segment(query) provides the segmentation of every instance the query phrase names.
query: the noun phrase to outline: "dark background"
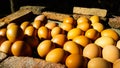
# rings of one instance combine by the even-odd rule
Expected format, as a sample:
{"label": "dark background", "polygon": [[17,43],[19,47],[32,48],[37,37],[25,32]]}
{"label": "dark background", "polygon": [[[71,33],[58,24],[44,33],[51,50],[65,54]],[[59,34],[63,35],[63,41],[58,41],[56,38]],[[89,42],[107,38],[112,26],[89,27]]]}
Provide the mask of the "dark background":
{"label": "dark background", "polygon": [[72,13],[72,10],[74,6],[86,7],[91,8],[101,8],[106,9],[108,10],[108,14],[111,15],[120,15],[120,0],[4,0],[0,0],[0,18],[1,18],[11,13],[12,13],[11,8],[11,6],[10,1],[13,1],[14,8],[14,12],[15,11],[19,10],[20,6],[32,5],[39,6],[44,6],[47,8],[44,10],[53,11],[64,13]]}

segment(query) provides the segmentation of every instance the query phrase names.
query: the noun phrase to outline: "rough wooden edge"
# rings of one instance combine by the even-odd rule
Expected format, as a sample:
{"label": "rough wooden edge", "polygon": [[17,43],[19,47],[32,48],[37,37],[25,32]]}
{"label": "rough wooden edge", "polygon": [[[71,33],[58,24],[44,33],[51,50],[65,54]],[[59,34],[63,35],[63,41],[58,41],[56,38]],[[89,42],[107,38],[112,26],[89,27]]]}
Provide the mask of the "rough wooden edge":
{"label": "rough wooden edge", "polygon": [[63,21],[64,18],[72,16],[70,14],[66,14],[54,12],[50,12],[46,11],[41,13],[44,15],[49,19],[58,20],[59,21]]}
{"label": "rough wooden edge", "polygon": [[107,14],[107,10],[105,9],[94,8],[90,8],[78,7],[73,7],[73,13],[81,14],[90,15],[97,15],[103,17],[105,17]]}
{"label": "rough wooden edge", "polygon": [[66,66],[59,63],[56,63],[48,62],[44,60],[30,57],[20,57],[13,56],[9,57],[2,62],[0,64],[0,68],[2,67],[3,68],[10,68],[8,67],[13,68],[66,68]]}
{"label": "rough wooden edge", "polygon": [[19,10],[7,16],[0,19],[0,26],[4,26],[5,24],[9,24],[11,22],[16,22],[14,23],[19,22],[30,19],[30,17],[31,19],[33,15],[32,11],[28,10]]}

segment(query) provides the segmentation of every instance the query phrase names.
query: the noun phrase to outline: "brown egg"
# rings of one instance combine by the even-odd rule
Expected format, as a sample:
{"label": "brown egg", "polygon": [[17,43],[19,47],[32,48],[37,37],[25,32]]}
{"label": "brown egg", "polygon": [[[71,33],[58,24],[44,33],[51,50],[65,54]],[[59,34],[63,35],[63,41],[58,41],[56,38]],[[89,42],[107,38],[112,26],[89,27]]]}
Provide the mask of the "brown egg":
{"label": "brown egg", "polygon": [[11,50],[12,42],[8,40],[7,40],[3,42],[0,47],[0,51],[1,51],[9,55],[11,55]]}
{"label": "brown egg", "polygon": [[20,26],[20,27],[23,31],[27,28],[26,27],[30,25],[30,23],[31,22],[26,21],[22,22],[22,24]]}
{"label": "brown egg", "polygon": [[53,37],[58,34],[64,34],[64,30],[62,29],[58,26],[54,27],[51,31],[51,36]]}
{"label": "brown egg", "polygon": [[97,23],[101,21],[100,20],[99,16],[95,15],[94,15],[92,16],[91,16],[89,20],[93,23]]}
{"label": "brown egg", "polygon": [[7,25],[7,29],[8,29],[12,26],[17,24],[16,23],[10,23]]}
{"label": "brown egg", "polygon": [[119,50],[120,48],[120,40],[118,40],[116,44],[116,46]]}
{"label": "brown egg", "polygon": [[73,27],[73,25],[68,23],[61,23],[60,26],[63,30],[68,31],[70,31]]}
{"label": "brown egg", "polygon": [[67,17],[63,19],[63,23],[75,24],[74,23],[74,19],[71,17]]}
{"label": "brown egg", "polygon": [[102,58],[96,57],[98,58],[95,58],[91,59],[88,63],[88,68],[112,68],[109,62]]}
{"label": "brown egg", "polygon": [[77,24],[84,23],[88,23],[89,21],[89,19],[88,18],[84,16],[80,16],[77,20]]}
{"label": "brown egg", "polygon": [[33,36],[34,32],[34,30],[35,30],[33,26],[30,26],[26,27],[26,28],[24,32],[25,35],[29,36]]}
{"label": "brown egg", "polygon": [[92,40],[96,40],[99,36],[100,38],[100,34],[97,30],[93,29],[89,29],[85,32],[85,36]]}
{"label": "brown egg", "polygon": [[90,27],[90,23],[79,23],[77,26],[77,28],[79,28],[83,31],[88,31],[86,30],[90,29],[91,25]]}
{"label": "brown egg", "polygon": [[45,28],[46,27],[51,30],[58,25],[57,23],[53,22],[49,22],[45,24]]}
{"label": "brown egg", "polygon": [[93,43],[91,43],[87,45],[86,46],[83,50],[83,56],[89,58],[90,59],[98,57],[102,56],[101,55],[101,48],[95,44]]}
{"label": "brown egg", "polygon": [[120,66],[120,59],[117,59],[113,64],[113,68],[119,68]]}
{"label": "brown egg", "polygon": [[103,48],[106,46],[113,45],[115,44],[115,42],[111,37],[103,36],[104,37],[100,37],[95,40],[94,43]]}
{"label": "brown egg", "polygon": [[38,44],[37,51],[40,57],[45,57],[48,53],[48,52],[54,48],[56,47],[53,45],[51,40],[46,40],[42,41],[39,45]]}
{"label": "brown egg", "polygon": [[103,58],[108,61],[113,63],[118,59],[120,58],[120,52],[118,48],[116,46],[112,45],[110,46],[105,46],[102,51]]}
{"label": "brown egg", "polygon": [[82,55],[78,54],[70,54],[66,59],[65,63],[68,68],[81,68],[83,62],[83,58]]}
{"label": "brown egg", "polygon": [[106,29],[101,32],[101,36],[107,36],[113,38],[116,42],[119,38],[119,36],[117,32],[111,29]]}
{"label": "brown egg", "polygon": [[66,41],[66,36],[63,34],[58,34],[52,38],[51,41],[56,44],[60,46],[60,47],[64,47],[63,46]]}
{"label": "brown egg", "polygon": [[69,40],[75,38],[75,37],[83,34],[83,31],[79,28],[75,28],[71,29],[69,32],[68,30],[67,36],[68,41]]}
{"label": "brown egg", "polygon": [[74,42],[72,41],[68,41],[64,43],[66,44],[63,45],[63,49],[66,51],[67,51],[72,54],[80,54],[79,46]]}
{"label": "brown egg", "polygon": [[84,47],[88,44],[90,43],[90,39],[83,35],[79,35],[81,36],[77,36],[74,38],[73,39],[74,42],[82,46],[83,47]]}
{"label": "brown egg", "polygon": [[39,20],[35,20],[33,23],[33,27],[37,29],[39,29],[40,26],[42,26],[42,22]]}
{"label": "brown egg", "polygon": [[34,22],[35,20],[44,21],[45,19],[45,15],[39,15],[35,17]]}
{"label": "brown egg", "polygon": [[16,56],[31,56],[32,54],[32,50],[30,46],[23,41],[15,41],[12,46],[11,49],[13,55]]}
{"label": "brown egg", "polygon": [[51,38],[50,34],[50,30],[46,27],[45,26],[41,26],[38,30],[38,37],[41,39],[50,39]]}
{"label": "brown egg", "polygon": [[7,28],[4,28],[0,29],[0,36],[6,37],[6,34]]}
{"label": "brown egg", "polygon": [[15,42],[14,41],[23,39],[24,34],[21,28],[20,29],[18,25],[12,25],[8,28],[10,29],[7,29],[6,35],[9,41],[10,40],[11,42]]}
{"label": "brown egg", "polygon": [[64,56],[64,50],[61,48],[56,48],[52,50],[46,55],[46,56],[45,60],[49,62],[52,62],[57,63],[61,62]]}

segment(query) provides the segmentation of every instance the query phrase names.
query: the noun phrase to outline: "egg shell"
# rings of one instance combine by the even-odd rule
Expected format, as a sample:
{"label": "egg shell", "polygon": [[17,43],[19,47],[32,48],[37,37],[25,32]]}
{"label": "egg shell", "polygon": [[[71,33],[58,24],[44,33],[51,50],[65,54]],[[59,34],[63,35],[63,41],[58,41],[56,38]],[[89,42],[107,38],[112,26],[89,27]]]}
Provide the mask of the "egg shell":
{"label": "egg shell", "polygon": [[105,46],[102,51],[102,55],[104,59],[112,63],[116,61],[116,60],[120,58],[120,53],[119,49],[115,46],[113,45],[109,45],[111,46]]}
{"label": "egg shell", "polygon": [[111,37],[104,36],[97,38],[94,42],[94,43],[103,48],[106,46],[110,45],[114,45],[115,43],[115,42]]}
{"label": "egg shell", "polygon": [[112,68],[111,64],[109,62],[102,58],[98,57],[96,58],[92,58],[94,59],[89,60],[88,64],[88,68]]}
{"label": "egg shell", "polygon": [[13,55],[16,56],[31,56],[32,54],[32,50],[30,46],[23,41],[15,41],[12,45],[11,50]]}
{"label": "egg shell", "polygon": [[58,34],[52,38],[51,41],[56,44],[60,47],[64,47],[63,46],[66,41],[67,40],[66,35],[62,34]]}
{"label": "egg shell", "polygon": [[3,42],[0,47],[0,51],[1,51],[9,55],[11,55],[11,50],[12,42],[8,40],[7,40]]}
{"label": "egg shell", "polygon": [[67,51],[72,54],[80,54],[80,50],[79,45],[78,46],[75,42],[71,41],[68,41],[66,42],[65,43],[63,46],[63,48],[66,52]]}
{"label": "egg shell", "polygon": [[51,50],[46,56],[45,60],[49,62],[55,62],[56,63],[61,62],[64,56],[64,50],[61,48],[56,48],[52,50]]}
{"label": "egg shell", "polygon": [[87,45],[86,46],[83,50],[83,56],[89,58],[90,59],[98,57],[102,56],[101,55],[101,51],[102,51],[100,47],[93,43],[91,43]]}
{"label": "egg shell", "polygon": [[45,57],[48,53],[51,49],[52,51],[52,48],[55,46],[53,45],[51,40],[45,40],[43,41],[38,45],[37,50],[38,53],[40,57]]}
{"label": "egg shell", "polygon": [[78,54],[70,54],[66,59],[65,63],[68,68],[80,68],[81,67],[83,63],[83,59],[82,55]]}

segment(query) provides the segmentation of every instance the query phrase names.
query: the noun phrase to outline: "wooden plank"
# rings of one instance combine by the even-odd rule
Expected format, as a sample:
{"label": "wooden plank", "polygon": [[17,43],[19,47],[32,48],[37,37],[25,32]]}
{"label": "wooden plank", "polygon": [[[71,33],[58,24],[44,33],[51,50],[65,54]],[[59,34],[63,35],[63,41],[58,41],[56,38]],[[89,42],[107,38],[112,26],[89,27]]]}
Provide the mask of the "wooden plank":
{"label": "wooden plank", "polygon": [[0,27],[4,26],[5,24],[9,24],[11,22],[18,23],[22,22],[26,20],[32,19],[33,14],[32,11],[28,10],[19,10],[7,16],[0,19]]}
{"label": "wooden plank", "polygon": [[113,18],[109,18],[109,19],[108,23],[110,27],[115,28],[120,28],[120,16],[117,16]]}
{"label": "wooden plank", "polygon": [[50,12],[46,11],[42,13],[44,15],[48,18],[46,19],[50,19],[54,20],[63,21],[64,18],[69,17],[71,16],[68,14],[59,13],[55,12]]}
{"label": "wooden plank", "polygon": [[74,7],[73,9],[73,13],[81,14],[90,15],[97,15],[103,17],[105,17],[107,14],[107,10],[105,9],[94,8],[90,8],[78,7]]}
{"label": "wooden plank", "polygon": [[21,5],[20,10],[29,10],[33,12],[33,14],[34,14],[38,15],[42,13],[42,10],[46,7],[44,6],[22,6]]}
{"label": "wooden plank", "polygon": [[41,59],[29,57],[20,57],[12,56],[10,57],[9,57],[2,62],[0,64],[0,68],[66,68],[66,66],[59,63],[46,62],[46,61]]}

